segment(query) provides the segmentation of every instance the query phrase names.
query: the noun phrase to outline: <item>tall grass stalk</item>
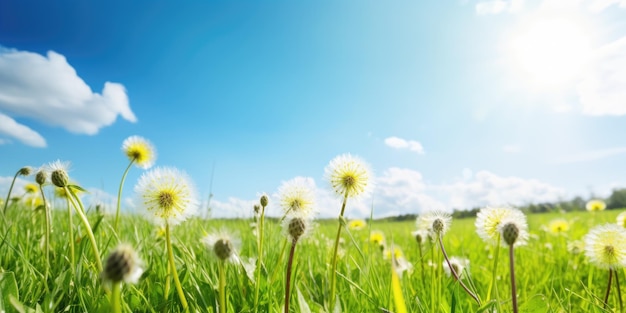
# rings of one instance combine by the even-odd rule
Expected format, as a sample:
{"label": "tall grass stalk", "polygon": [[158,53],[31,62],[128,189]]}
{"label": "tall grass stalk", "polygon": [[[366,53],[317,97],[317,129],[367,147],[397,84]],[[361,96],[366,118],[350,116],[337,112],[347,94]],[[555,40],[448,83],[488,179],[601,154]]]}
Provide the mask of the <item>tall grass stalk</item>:
{"label": "tall grass stalk", "polygon": [[336,283],[336,277],[337,261],[338,247],[341,235],[341,231],[344,223],[343,217],[348,197],[348,193],[346,190],[342,204],[341,210],[338,219],[339,224],[338,226],[336,238],[334,243],[331,264],[331,271],[330,296],[329,300],[330,305],[335,305]]}
{"label": "tall grass stalk", "polygon": [[454,268],[451,264],[448,257],[443,244],[441,235],[438,235],[438,241],[443,255],[452,274],[455,279],[461,286],[468,295],[470,295],[477,303],[479,307],[481,304],[481,302],[477,295],[468,288],[462,281],[459,276],[456,272]]}
{"label": "tall grass stalk", "polygon": [[68,220],[69,228],[68,226],[68,231],[70,251],[70,263],[73,275],[75,276],[76,272],[75,248],[74,227],[72,209],[70,199],[70,195],[66,193],[65,196],[67,206]]}
{"label": "tall grass stalk", "polygon": [[261,209],[258,227],[258,234],[257,247],[258,253],[256,265],[256,278],[255,287],[254,310],[256,312],[258,312],[258,303],[260,287],[260,283],[262,271],[263,263],[262,261],[263,257],[263,251],[264,229],[264,214],[265,208],[267,203],[263,203],[261,200]]}
{"label": "tall grass stalk", "polygon": [[43,202],[45,218],[45,238],[44,236],[45,261],[44,284],[48,291],[48,280],[50,269],[50,244],[51,222],[51,216],[50,209],[46,200],[45,195],[42,184],[40,184],[39,187]]}

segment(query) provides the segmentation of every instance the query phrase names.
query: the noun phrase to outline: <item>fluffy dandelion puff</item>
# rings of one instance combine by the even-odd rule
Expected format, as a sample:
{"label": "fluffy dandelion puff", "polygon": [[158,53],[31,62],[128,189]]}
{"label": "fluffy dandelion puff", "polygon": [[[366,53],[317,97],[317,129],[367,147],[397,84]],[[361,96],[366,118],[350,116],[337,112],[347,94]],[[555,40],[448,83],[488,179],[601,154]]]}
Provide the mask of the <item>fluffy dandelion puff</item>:
{"label": "fluffy dandelion puff", "polygon": [[[470,263],[469,259],[460,257],[453,256],[449,258],[450,264],[450,265],[454,270],[455,273],[461,278],[465,276],[465,271],[469,272],[469,263]],[[442,264],[445,275],[446,274],[449,278],[452,274],[450,268],[445,260]]]}
{"label": "fluffy dandelion puff", "polygon": [[589,232],[584,238],[585,244],[585,253],[592,263],[601,268],[606,269],[614,269],[626,266],[626,229],[616,224],[607,224],[594,227]]}
{"label": "fluffy dandelion puff", "polygon": [[328,165],[325,170],[327,178],[336,194],[342,197],[355,197],[361,195],[367,195],[373,187],[372,176],[371,171],[368,164],[363,161],[359,158],[348,154],[344,154],[334,158]]}
{"label": "fluffy dandelion puff", "polygon": [[185,220],[196,211],[198,204],[194,187],[189,177],[184,173],[175,168],[157,168],[143,174],[135,187],[135,191],[139,197],[139,205],[142,209],[151,213],[157,223],[162,224],[176,225]]}
{"label": "fluffy dandelion puff", "polygon": [[434,235],[440,235],[442,236],[449,230],[452,219],[450,214],[440,211],[432,211],[421,215],[417,218],[416,222],[418,229],[426,230]]}
{"label": "fluffy dandelion puff", "polygon": [[525,216],[522,218],[518,218],[514,219],[510,217],[502,220],[498,227],[498,231],[501,235],[502,240],[501,242],[503,246],[507,247],[512,245],[516,247],[519,246],[524,245],[527,243],[529,236],[528,231],[528,227]]}
{"label": "fluffy dandelion puff", "polygon": [[617,221],[617,225],[619,225],[625,228],[626,228],[626,212],[623,212],[619,214],[616,219]]}
{"label": "fluffy dandelion puff", "polygon": [[549,223],[548,228],[551,233],[556,234],[560,234],[568,231],[570,227],[569,223],[566,220],[562,219],[554,219]]}
{"label": "fluffy dandelion puff", "polygon": [[297,177],[285,182],[279,187],[278,194],[279,202],[284,214],[293,213],[299,213],[308,214],[312,213],[314,204],[314,195],[308,179],[303,177]]}
{"label": "fluffy dandelion puff", "polygon": [[416,242],[420,244],[424,243],[432,238],[427,230],[423,229],[419,229],[415,231],[414,231],[411,233],[413,237],[414,239],[415,237]]}
{"label": "fluffy dandelion puff", "polygon": [[585,242],[582,240],[576,240],[574,241],[569,241],[567,244],[567,251],[570,253],[575,254],[579,254],[584,252],[585,250]]}
{"label": "fluffy dandelion puff", "polygon": [[606,204],[604,201],[595,199],[593,200],[591,200],[586,203],[586,210],[592,212],[605,210],[606,206]]}
{"label": "fluffy dandelion puff", "polygon": [[526,220],[525,216],[520,210],[509,208],[494,208],[488,207],[482,209],[478,212],[475,224],[478,235],[487,243],[492,244],[496,244],[500,235],[498,228],[502,221],[506,219],[517,220]]}
{"label": "fluffy dandelion puff", "polygon": [[64,187],[68,185],[69,181],[68,170],[70,163],[68,162],[64,162],[57,160],[48,164],[48,168],[51,175],[51,180],[54,185],[58,187]]}
{"label": "fluffy dandelion puff", "polygon": [[206,236],[201,240],[205,245],[209,251],[213,252],[218,259],[222,261],[229,261],[235,263],[239,263],[240,261],[237,250],[239,251],[241,243],[239,239],[226,230],[221,230],[214,233],[210,234]]}
{"label": "fluffy dandelion puff", "polygon": [[347,225],[349,230],[359,230],[363,229],[366,225],[366,223],[364,220],[360,219],[355,219],[357,220],[353,220],[349,221]]}
{"label": "fluffy dandelion puff", "polygon": [[131,136],[124,140],[122,145],[122,149],[126,156],[132,161],[139,167],[144,169],[148,169],[154,165],[156,158],[156,151],[154,147],[151,142],[144,138],[139,136]]}
{"label": "fluffy dandelion puff", "polygon": [[131,246],[125,244],[121,244],[110,253],[106,261],[104,269],[102,273],[102,277],[105,281],[109,281],[115,283],[123,281],[127,283],[137,283],[143,272],[141,261]]}

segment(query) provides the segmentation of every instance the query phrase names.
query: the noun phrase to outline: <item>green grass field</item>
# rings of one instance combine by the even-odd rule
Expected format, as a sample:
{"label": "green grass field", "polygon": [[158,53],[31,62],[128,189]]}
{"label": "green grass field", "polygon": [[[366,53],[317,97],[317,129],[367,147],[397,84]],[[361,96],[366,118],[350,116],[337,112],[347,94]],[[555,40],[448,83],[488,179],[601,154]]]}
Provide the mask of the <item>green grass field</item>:
{"label": "green grass field", "polygon": [[[9,207],[5,220],[0,225],[0,312],[108,312],[110,305],[106,290],[96,270],[92,250],[81,224],[74,218],[77,266],[72,270],[69,258],[67,210],[54,210],[51,245],[50,274],[47,282],[43,281],[45,268],[43,237],[45,224],[43,212],[21,205]],[[415,222],[375,222],[362,229],[343,232],[338,269],[337,292],[343,312],[395,312],[391,290],[391,263],[377,245],[368,242],[370,231],[379,230],[385,234],[387,247],[392,242],[403,250],[402,256],[412,264],[412,270],[404,272],[401,278],[402,291],[408,312],[476,312],[480,308],[459,286],[454,280],[441,272],[441,258],[439,250],[424,245],[424,258],[420,259],[417,243],[410,233],[415,229]],[[583,254],[568,253],[567,243],[582,238],[592,226],[614,222],[619,211],[603,211],[595,213],[540,214],[528,216],[531,238],[528,245],[516,249],[516,270],[520,312],[614,312],[619,307],[615,290],[611,293],[608,310],[602,309],[602,298],[606,289],[608,272],[590,265]],[[89,217],[101,255],[97,257],[103,260],[120,241],[134,246],[143,260],[145,272],[136,285],[124,284],[122,294],[124,312],[180,312],[182,308],[174,288],[164,295],[167,273],[167,258],[165,240],[157,227],[139,216],[122,216],[120,232],[113,232],[113,216],[99,216],[90,211]],[[199,240],[207,234],[225,228],[242,241],[238,253],[243,261],[257,257],[256,239],[250,226],[251,220],[212,220],[190,219],[174,228],[172,234],[178,272],[191,312],[216,312],[218,282],[217,259]],[[291,301],[291,312],[328,312],[329,268],[333,239],[337,226],[337,221],[325,221],[318,224],[309,237],[298,244],[295,255]],[[443,237],[448,256],[461,256],[470,259],[469,280],[484,301],[491,277],[494,249],[483,242],[476,233],[473,219],[453,220],[451,230]],[[282,312],[284,299],[286,254],[283,249],[286,242],[279,223],[273,220],[266,220],[263,264],[258,312]],[[227,312],[254,312],[254,280],[246,274],[243,266],[231,262],[227,267]],[[486,306],[488,312],[496,308],[498,302],[502,311],[511,312],[511,304],[507,251],[500,248],[496,300]],[[570,230],[561,235],[554,235],[545,229],[553,218],[563,218],[570,222]],[[422,260],[425,264],[424,277],[421,268]]]}

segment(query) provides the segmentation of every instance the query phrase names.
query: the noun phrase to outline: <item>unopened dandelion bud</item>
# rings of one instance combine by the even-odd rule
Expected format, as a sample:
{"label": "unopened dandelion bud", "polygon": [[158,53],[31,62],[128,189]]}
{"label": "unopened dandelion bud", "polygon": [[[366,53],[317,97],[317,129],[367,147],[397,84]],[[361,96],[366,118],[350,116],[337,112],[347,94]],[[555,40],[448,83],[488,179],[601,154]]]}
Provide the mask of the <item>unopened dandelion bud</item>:
{"label": "unopened dandelion bud", "polygon": [[35,181],[40,185],[42,185],[46,183],[47,179],[47,175],[45,171],[38,171],[36,174]]}
{"label": "unopened dandelion bud", "polygon": [[433,230],[436,234],[440,234],[444,229],[444,223],[441,219],[437,219],[433,221],[432,228]]}
{"label": "unopened dandelion bud", "polygon": [[26,167],[22,167],[18,172],[19,175],[23,176],[27,176],[31,174],[32,172],[32,168],[28,166],[24,166]]}
{"label": "unopened dandelion bud", "polygon": [[51,173],[51,180],[54,185],[58,187],[64,187],[68,185],[69,178],[67,174],[68,173],[63,170],[56,170]]}
{"label": "unopened dandelion bud", "polygon": [[219,259],[224,260],[228,259],[232,254],[234,250],[232,243],[228,240],[221,238],[216,241],[213,248],[214,252]]}
{"label": "unopened dandelion bud", "polygon": [[502,236],[505,242],[509,245],[513,245],[517,239],[519,235],[519,229],[516,224],[512,223],[506,223],[502,228]]}
{"label": "unopened dandelion bud", "polygon": [[304,233],[306,229],[306,223],[303,218],[296,217],[291,219],[288,226],[288,229],[289,235],[294,239],[292,240],[297,241]]}
{"label": "unopened dandelion bud", "polygon": [[263,194],[260,198],[260,203],[262,207],[266,207],[268,204],[269,200],[267,195]]}
{"label": "unopened dandelion bud", "polygon": [[259,206],[261,205],[255,204],[253,207],[255,215],[258,215],[260,211],[261,207]]}
{"label": "unopened dandelion bud", "polygon": [[142,271],[140,267],[140,262],[134,250],[129,245],[120,245],[108,256],[103,273],[103,277],[104,279],[115,283],[123,281],[135,283],[141,275]]}

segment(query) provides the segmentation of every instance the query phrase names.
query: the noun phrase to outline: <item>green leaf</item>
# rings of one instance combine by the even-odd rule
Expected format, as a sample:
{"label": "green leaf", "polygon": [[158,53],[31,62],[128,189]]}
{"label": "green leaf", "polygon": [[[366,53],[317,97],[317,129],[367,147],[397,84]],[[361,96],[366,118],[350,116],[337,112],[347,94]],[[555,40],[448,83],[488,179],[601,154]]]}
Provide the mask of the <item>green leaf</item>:
{"label": "green leaf", "polygon": [[15,312],[15,311],[10,305],[10,298],[13,297],[16,299],[19,299],[19,294],[16,280],[13,272],[5,272],[0,274],[0,311]]}
{"label": "green leaf", "polygon": [[311,313],[311,311],[307,303],[299,289],[300,288],[296,288],[298,301],[300,309],[300,312],[305,313]]}

